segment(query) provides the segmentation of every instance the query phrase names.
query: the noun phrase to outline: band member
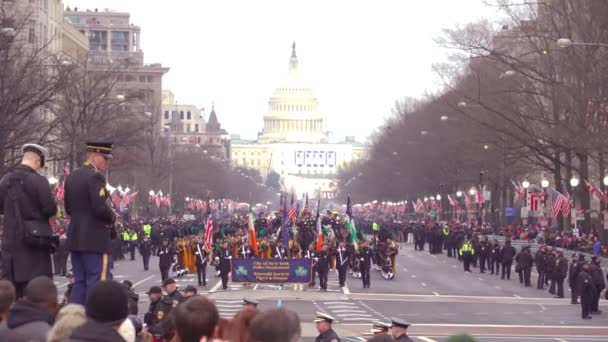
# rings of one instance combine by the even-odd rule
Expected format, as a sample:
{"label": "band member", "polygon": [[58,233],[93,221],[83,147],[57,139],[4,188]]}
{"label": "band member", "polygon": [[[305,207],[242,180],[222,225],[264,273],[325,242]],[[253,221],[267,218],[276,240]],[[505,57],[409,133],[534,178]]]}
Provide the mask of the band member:
{"label": "band member", "polygon": [[284,259],[288,257],[287,253],[287,249],[283,246],[283,242],[280,240],[279,239],[273,253],[273,258]]}
{"label": "band member", "polygon": [[241,258],[245,258],[245,259],[254,257],[254,254],[252,249],[247,241],[245,241],[239,250],[238,257]]}
{"label": "band member", "polygon": [[344,242],[341,241],[335,253],[336,257],[338,273],[339,277],[339,283],[340,287],[345,287],[346,276],[348,268],[350,258],[350,254],[346,247]]}
{"label": "band member", "polygon": [[319,277],[320,287],[321,291],[327,291],[327,283],[331,257],[327,246],[323,246],[317,258],[317,268]]}
{"label": "band member", "polygon": [[169,246],[167,240],[163,240],[162,245],[158,253],[159,257],[159,267],[161,274],[161,281],[168,279],[169,270],[174,261],[175,257],[175,250]]}
{"label": "band member", "polygon": [[314,287],[316,283],[315,280],[317,270],[318,256],[317,252],[316,252],[314,244],[311,243],[308,248],[308,249],[304,255],[304,258],[313,260],[312,261],[311,266],[311,282],[309,283],[309,287]]}
{"label": "band member", "polygon": [[227,242],[223,241],[222,246],[219,257],[220,271],[221,279],[222,283],[222,287],[225,291],[228,287],[228,277],[230,272],[231,266],[232,254]]}
{"label": "band member", "polygon": [[202,238],[198,237],[196,246],[193,250],[196,261],[196,269],[198,280],[198,286],[206,286],[206,272],[207,264],[209,256],[209,249],[205,246]]}
{"label": "band member", "polygon": [[361,274],[361,278],[363,283],[363,288],[370,288],[371,284],[370,279],[370,275],[371,265],[373,257],[373,251],[368,247],[366,242],[363,242],[360,247],[361,247],[359,254],[359,261],[360,261],[359,265]]}

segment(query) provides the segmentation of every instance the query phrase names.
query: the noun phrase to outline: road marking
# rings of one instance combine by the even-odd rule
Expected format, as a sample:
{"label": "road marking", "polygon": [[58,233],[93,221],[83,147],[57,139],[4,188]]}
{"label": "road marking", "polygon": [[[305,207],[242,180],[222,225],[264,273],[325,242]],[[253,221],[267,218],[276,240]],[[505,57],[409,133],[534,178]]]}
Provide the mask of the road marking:
{"label": "road marking", "polygon": [[438,342],[435,340],[431,339],[427,337],[422,336],[418,336],[417,338],[423,341],[428,342]]}
{"label": "road marking", "polygon": [[555,338],[556,341],[563,342],[568,342],[568,341],[563,339],[557,338]]}
{"label": "road marking", "polygon": [[217,291],[222,285],[222,281],[220,280],[208,291],[211,293],[213,293]]}
{"label": "road marking", "polygon": [[499,290],[502,288],[499,286],[494,286],[494,288]]}
{"label": "road marking", "polygon": [[538,304],[540,307],[542,311],[546,311],[547,310],[542,304]]}
{"label": "road marking", "polygon": [[428,286],[427,285],[427,284],[423,282],[420,284],[424,287]]}
{"label": "road marking", "polygon": [[523,298],[518,295],[514,294],[513,296],[516,298],[520,299]]}
{"label": "road marking", "polygon": [[148,277],[143,279],[143,280],[137,282],[132,285],[132,289],[133,288],[138,285],[143,283],[154,277],[154,275],[152,275]]}
{"label": "road marking", "polygon": [[433,293],[435,296],[439,296],[441,295],[437,292],[433,292]]}
{"label": "road marking", "polygon": [[408,272],[408,269],[407,268],[403,268],[404,273],[405,272]]}
{"label": "road marking", "polygon": [[485,279],[479,278],[477,278],[481,281],[483,281]]}
{"label": "road marking", "polygon": [[350,302],[344,301],[339,301],[335,302],[323,302],[323,304],[330,305],[336,305],[334,304],[341,305],[346,305],[344,304],[351,305],[357,305],[355,304]]}
{"label": "road marking", "polygon": [[253,290],[256,291],[258,289],[259,285],[260,284],[256,284],[255,286],[254,284]]}
{"label": "road marking", "polygon": [[416,278],[416,275],[412,274],[411,276],[412,278]]}

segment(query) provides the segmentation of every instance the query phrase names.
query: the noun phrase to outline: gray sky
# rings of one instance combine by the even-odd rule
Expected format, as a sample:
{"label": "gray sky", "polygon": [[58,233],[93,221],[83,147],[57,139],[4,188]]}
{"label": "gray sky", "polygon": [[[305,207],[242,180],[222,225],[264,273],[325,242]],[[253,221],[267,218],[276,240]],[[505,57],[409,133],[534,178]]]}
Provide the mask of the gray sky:
{"label": "gray sky", "polygon": [[142,27],[142,46],[147,64],[158,62],[172,69],[163,79],[163,88],[174,92],[179,103],[205,107],[207,114],[214,100],[220,122],[229,132],[252,138],[261,130],[268,99],[277,85],[286,77],[292,41],[296,41],[301,73],[305,74],[319,99],[326,126],[337,136],[354,135],[361,139],[366,137],[389,116],[396,100],[406,97],[420,97],[425,93],[437,91],[441,85],[431,69],[432,63],[445,61],[447,51],[438,48],[433,40],[443,29],[485,18],[496,16],[496,9],[483,6],[482,0],[260,0],[171,0],[63,0],[68,6],[84,9],[107,9],[131,13],[133,23]]}

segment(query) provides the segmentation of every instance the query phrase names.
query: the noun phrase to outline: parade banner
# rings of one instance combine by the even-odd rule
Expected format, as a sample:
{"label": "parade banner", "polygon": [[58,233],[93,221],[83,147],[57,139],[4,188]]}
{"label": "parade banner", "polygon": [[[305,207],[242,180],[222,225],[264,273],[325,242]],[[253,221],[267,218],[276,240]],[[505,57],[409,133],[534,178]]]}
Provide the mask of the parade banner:
{"label": "parade banner", "polygon": [[311,259],[232,259],[232,282],[253,283],[279,284],[296,283],[311,283]]}

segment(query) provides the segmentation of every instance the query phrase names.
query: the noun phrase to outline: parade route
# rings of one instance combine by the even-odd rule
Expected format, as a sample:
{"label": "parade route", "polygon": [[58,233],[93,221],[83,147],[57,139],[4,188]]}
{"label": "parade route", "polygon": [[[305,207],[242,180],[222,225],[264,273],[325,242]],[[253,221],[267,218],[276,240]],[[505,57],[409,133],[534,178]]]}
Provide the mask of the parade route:
{"label": "parade route", "polygon": [[[316,337],[313,321],[316,311],[324,311],[334,316],[339,321],[334,327],[346,337],[345,341],[361,341],[362,334],[370,329],[372,320],[387,320],[391,317],[398,317],[414,323],[409,333],[421,341],[441,341],[451,334],[466,332],[477,336],[482,341],[608,341],[608,314],[596,315],[592,320],[584,321],[580,319],[580,305],[570,305],[568,288],[564,299],[555,299],[546,289],[526,288],[520,284],[513,270],[511,280],[501,280],[499,276],[488,274],[480,274],[478,268],[474,268],[472,273],[463,272],[462,265],[455,258],[416,251],[409,245],[402,245],[397,260],[399,271],[393,281],[384,280],[378,272],[372,270],[372,289],[363,289],[360,280],[348,275],[346,288],[339,288],[336,271],[330,271],[327,293],[303,284],[268,285],[264,284],[249,285],[230,283],[227,291],[221,290],[221,280],[215,276],[214,268],[209,267],[207,271],[208,284],[204,287],[198,287],[200,294],[208,296],[216,302],[222,317],[229,318],[240,310],[242,298],[247,296],[261,300],[260,308],[283,306],[298,313],[302,323],[304,337]],[[128,279],[134,283],[135,290],[140,296],[140,314],[146,312],[149,302],[145,293],[152,285],[161,285],[156,258],[152,257],[150,271],[144,272],[139,255],[136,261],[120,261],[115,264],[114,274],[117,281]],[[180,288],[197,284],[196,274],[188,274],[176,280]],[[606,306],[606,301],[602,300],[599,306]],[[56,279],[61,284],[65,283],[63,279]],[[534,274],[531,282],[536,283]]]}

